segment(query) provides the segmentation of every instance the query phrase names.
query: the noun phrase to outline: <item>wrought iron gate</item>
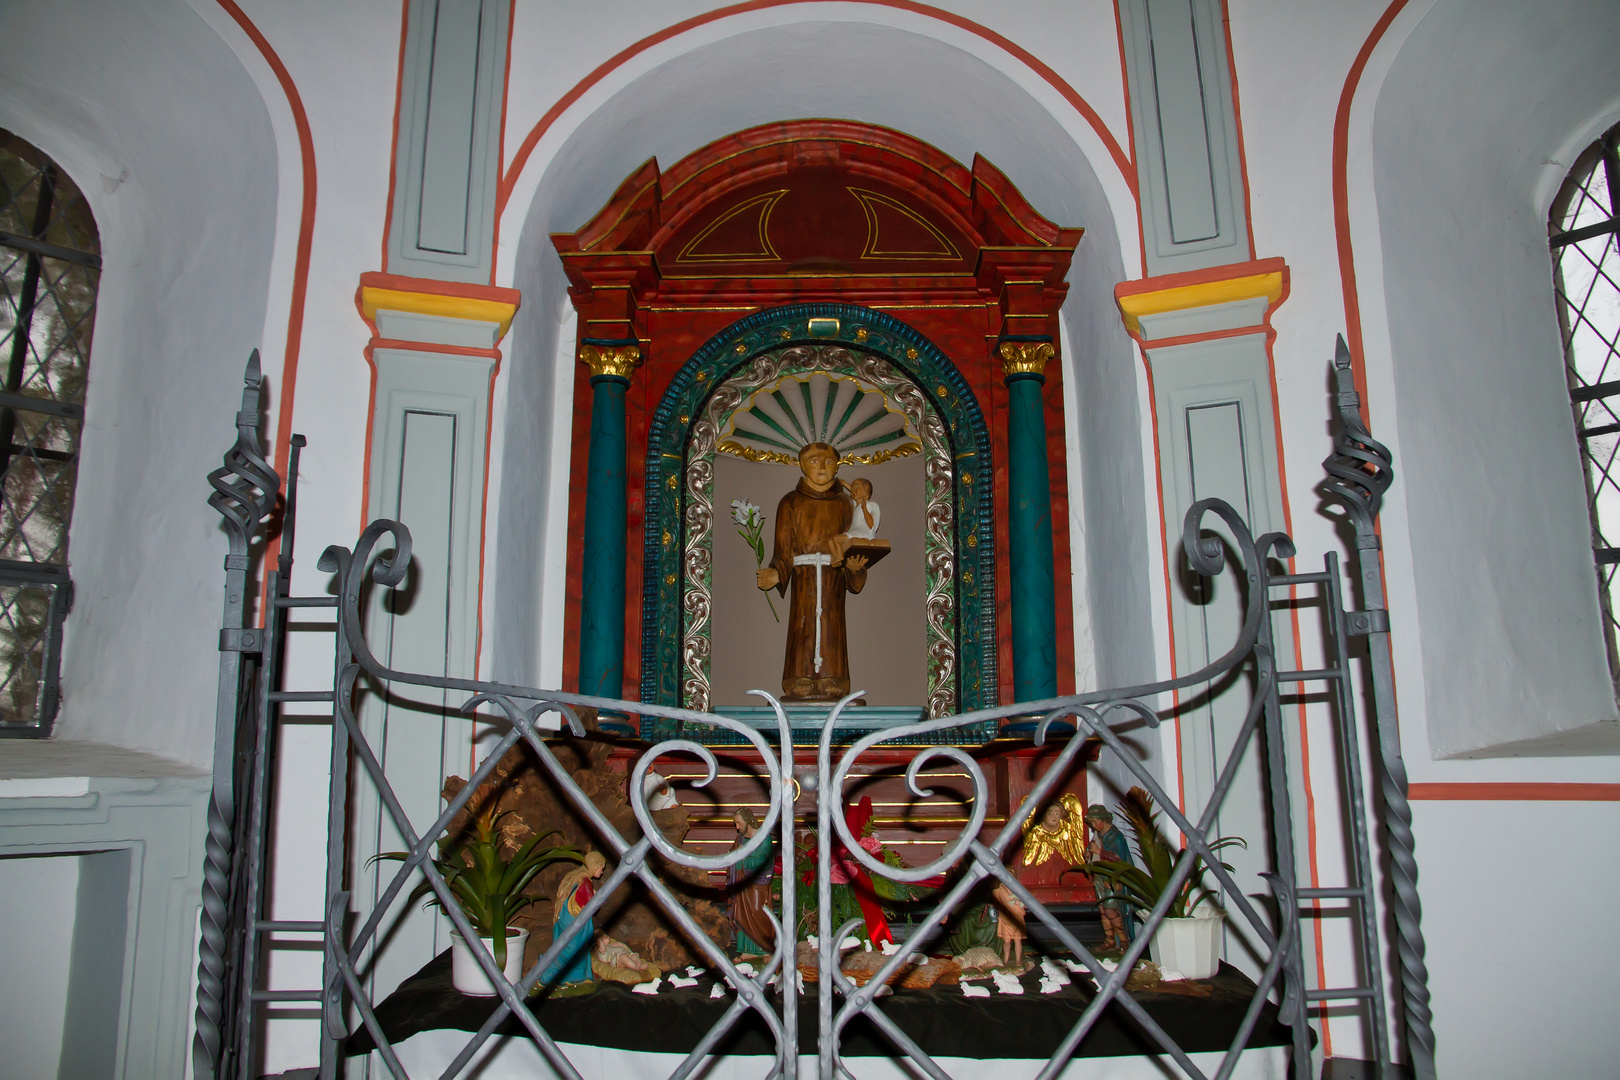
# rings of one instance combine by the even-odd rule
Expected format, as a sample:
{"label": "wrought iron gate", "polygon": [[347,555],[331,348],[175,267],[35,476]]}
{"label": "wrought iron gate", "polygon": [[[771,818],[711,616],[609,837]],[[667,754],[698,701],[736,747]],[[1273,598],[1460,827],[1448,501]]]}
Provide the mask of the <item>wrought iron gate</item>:
{"label": "wrought iron gate", "polygon": [[[1392,1077],[1372,860],[1348,642],[1367,637],[1376,723],[1367,730],[1380,764],[1376,799],[1386,828],[1407,1059],[1418,1078],[1435,1076],[1405,774],[1395,727],[1388,631],[1373,523],[1392,475],[1389,454],[1363,427],[1342,338],[1337,357],[1339,430],[1324,492],[1345,508],[1355,534],[1364,608],[1346,610],[1334,553],[1317,573],[1274,573],[1274,561],[1294,556],[1292,541],[1280,532],[1254,538],[1237,512],[1220,500],[1203,500],[1186,514],[1181,550],[1196,573],[1240,575],[1249,598],[1241,631],[1226,653],[1204,669],[1151,684],[989,709],[876,732],[836,747],[833,732],[855,694],[830,709],[812,762],[797,759],[787,715],[773,696],[756,691],[776,712],[775,744],[761,730],[719,715],[512,685],[392,670],[372,653],[362,622],[362,595],[369,580],[385,590],[400,587],[411,558],[411,534],[397,521],[375,520],[351,549],[329,546],[317,565],[337,578],[337,596],[293,597],[288,588],[296,507],[289,487],[279,566],[268,577],[265,628],[245,626],[249,546],[275,501],[280,481],[258,453],[256,361],[250,364],[237,444],[212,478],[230,533],[214,795],[210,810],[195,1068],[198,1077],[252,1077],[259,1003],[317,1002],[323,1018],[320,1076],[337,1077],[352,1008],[393,1076],[405,1077],[359,971],[390,905],[425,880],[464,939],[477,938],[431,858],[435,844],[510,748],[524,741],[617,863],[580,915],[514,985],[503,979],[487,949],[474,950],[501,1003],[443,1075],[458,1076],[507,1017],[516,1017],[560,1076],[580,1075],[525,1001],[528,993],[619,885],[635,878],[735,991],[727,1010],[671,1076],[684,1080],[749,1011],[759,1015],[775,1044],[770,1077],[795,1078],[800,1062],[795,934],[782,932],[766,969],[746,974],[702,931],[659,875],[657,859],[710,872],[736,865],[779,835],[783,864],[780,928],[792,924],[799,881],[790,780],[818,794],[816,828],[818,1077],[848,1075],[840,1059],[840,1035],[853,1019],[865,1017],[926,1074],[944,1080],[948,1075],[885,1014],[878,990],[990,878],[1008,890],[1087,968],[1097,991],[1039,1076],[1055,1077],[1110,1006],[1123,1010],[1189,1078],[1206,1074],[1126,989],[1126,981],[1177,890],[1203,864],[1225,890],[1227,905],[1267,954],[1247,1010],[1215,1077],[1230,1077],[1269,998],[1292,1030],[1293,1075],[1310,1075],[1310,1005],[1331,1000],[1365,1000],[1382,1075]],[[1088,736],[1111,748],[1185,839],[1170,884],[1115,969],[1108,969],[1018,880],[1011,864],[1023,823],[1070,774]],[[643,837],[632,842],[617,831],[554,756],[537,721],[553,711],[578,735],[582,708],[640,714],[733,733],[759,753],[769,792],[768,812],[753,839],[724,855],[704,857],[672,845],[654,824],[643,779],[662,756],[691,755],[716,776],[715,754],[695,739],[677,737],[654,745],[635,761],[627,791]],[[937,858],[922,866],[895,869],[864,851],[844,818],[841,794],[855,764],[874,747],[1017,717],[1034,717],[1037,744],[1071,730],[1057,760],[992,838],[982,841],[990,790],[978,761],[957,746],[920,746],[905,773],[909,791],[925,799],[923,771],[942,761],[963,769],[973,786],[970,818]],[[415,831],[355,715],[355,687],[361,679],[438,688],[466,696],[463,711],[499,714],[510,728],[432,825]],[[294,923],[265,920],[262,889],[279,704],[319,700],[333,705],[325,920]],[[1279,686],[1306,681],[1332,686],[1346,814],[1352,827],[1351,881],[1343,888],[1302,888],[1297,875]],[[1207,805],[1192,821],[1119,738],[1123,726],[1158,726],[1160,695],[1213,682],[1241,668],[1257,689]],[[948,875],[937,902],[903,948],[861,987],[839,971],[839,944],[858,922],[831,925],[834,848],[874,875],[909,883]],[[1267,758],[1274,872],[1267,874],[1276,913],[1245,896],[1215,855],[1213,828],[1245,751],[1257,739]],[[365,921],[351,926],[344,834],[353,789],[371,785],[410,850]],[[1355,903],[1362,969],[1354,987],[1307,989],[1302,959],[1302,921],[1323,898]],[[336,608],[336,678],[330,691],[286,692],[279,685],[288,611],[303,607]],[[1279,590],[1316,589],[1327,614],[1329,668],[1279,672],[1269,623]],[[323,985],[308,991],[269,991],[258,986],[263,935],[280,930],[320,934],[324,953]],[[1225,544],[1205,528],[1218,520],[1230,534]]]}

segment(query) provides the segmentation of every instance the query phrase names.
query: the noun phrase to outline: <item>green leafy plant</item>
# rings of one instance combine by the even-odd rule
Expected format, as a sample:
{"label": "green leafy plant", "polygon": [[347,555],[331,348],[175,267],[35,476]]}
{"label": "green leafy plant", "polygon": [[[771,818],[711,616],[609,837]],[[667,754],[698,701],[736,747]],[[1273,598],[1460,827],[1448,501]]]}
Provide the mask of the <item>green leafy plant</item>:
{"label": "green leafy plant", "polygon": [[[1118,806],[1132,829],[1141,866],[1131,866],[1122,862],[1085,862],[1078,869],[1106,880],[1120,890],[1115,896],[1146,911],[1154,908],[1169,887],[1178,853],[1160,833],[1157,824],[1158,813],[1150,796],[1140,787],[1132,787]],[[1166,912],[1167,918],[1188,918],[1203,901],[1214,899],[1214,892],[1203,883],[1203,858],[1194,854],[1192,871],[1181,885]],[[1246,848],[1245,840],[1237,837],[1224,837],[1210,842],[1212,851],[1234,846]],[[1234,868],[1223,862],[1220,866],[1229,871]]]}
{"label": "green leafy plant", "polygon": [[[556,832],[530,838],[509,858],[504,858],[497,826],[509,811],[496,814],[493,805],[474,818],[473,834],[464,840],[441,847],[440,857],[432,860],[479,936],[492,938],[496,967],[504,968],[507,951],[507,933],[512,917],[537,899],[522,892],[542,869],[556,861],[584,862],[584,853],[570,846],[540,846],[540,842]],[[441,901],[425,879],[410,893],[410,901],[428,895],[427,906],[444,908]],[[375,858],[402,861],[409,856],[404,852],[385,852]]]}

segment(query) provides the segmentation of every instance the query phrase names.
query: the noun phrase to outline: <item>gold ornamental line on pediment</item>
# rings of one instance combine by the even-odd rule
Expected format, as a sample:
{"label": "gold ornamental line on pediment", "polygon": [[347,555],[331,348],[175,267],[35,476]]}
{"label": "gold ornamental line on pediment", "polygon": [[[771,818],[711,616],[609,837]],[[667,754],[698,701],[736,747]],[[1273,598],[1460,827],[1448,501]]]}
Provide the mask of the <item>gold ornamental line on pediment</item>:
{"label": "gold ornamental line on pediment", "polygon": [[640,366],[642,355],[638,345],[605,345],[583,344],[578,349],[578,359],[590,370],[593,377],[612,376],[628,380],[636,368]]}

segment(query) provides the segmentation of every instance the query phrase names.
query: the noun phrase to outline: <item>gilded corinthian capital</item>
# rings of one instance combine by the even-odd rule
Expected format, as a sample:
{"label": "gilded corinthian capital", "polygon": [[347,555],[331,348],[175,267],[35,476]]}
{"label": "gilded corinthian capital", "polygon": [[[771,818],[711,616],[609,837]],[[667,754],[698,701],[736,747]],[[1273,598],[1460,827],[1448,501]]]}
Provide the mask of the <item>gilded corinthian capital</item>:
{"label": "gilded corinthian capital", "polygon": [[583,344],[578,349],[579,360],[589,368],[593,377],[604,376],[614,376],[628,380],[641,361],[641,352],[637,345],[605,345]]}
{"label": "gilded corinthian capital", "polygon": [[1054,349],[1051,343],[1036,341],[1004,341],[999,344],[998,352],[1002,360],[1004,375],[1030,374],[1043,375],[1046,364],[1054,356]]}

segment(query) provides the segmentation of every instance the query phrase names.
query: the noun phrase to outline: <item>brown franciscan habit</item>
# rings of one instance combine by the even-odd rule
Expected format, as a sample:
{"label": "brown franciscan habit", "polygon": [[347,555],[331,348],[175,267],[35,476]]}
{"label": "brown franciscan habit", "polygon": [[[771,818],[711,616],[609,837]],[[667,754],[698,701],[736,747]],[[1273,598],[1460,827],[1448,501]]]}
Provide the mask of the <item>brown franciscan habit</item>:
{"label": "brown franciscan habit", "polygon": [[866,570],[851,571],[845,566],[820,565],[820,670],[816,670],[817,638],[817,566],[794,561],[808,555],[834,556],[833,538],[848,531],[853,517],[853,504],[842,481],[823,492],[814,491],[807,480],[801,480],[795,489],[783,497],[776,510],[774,551],[769,565],[777,572],[777,590],[782,593],[791,592],[782,686],[786,699],[802,701],[834,701],[850,691],[845,604],[845,593],[859,593],[866,583]]}

